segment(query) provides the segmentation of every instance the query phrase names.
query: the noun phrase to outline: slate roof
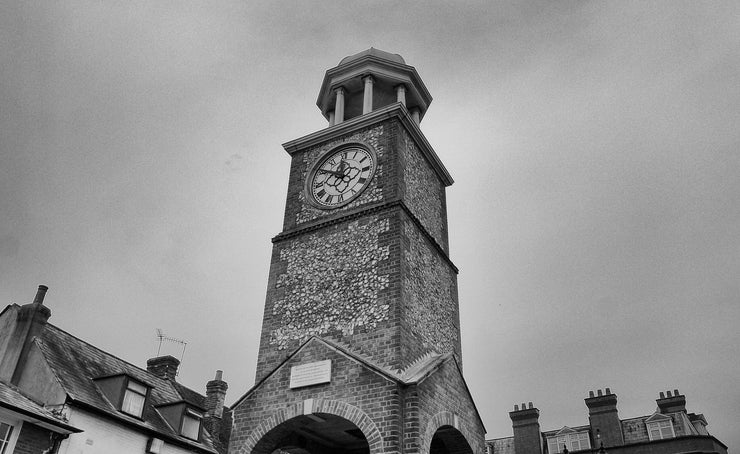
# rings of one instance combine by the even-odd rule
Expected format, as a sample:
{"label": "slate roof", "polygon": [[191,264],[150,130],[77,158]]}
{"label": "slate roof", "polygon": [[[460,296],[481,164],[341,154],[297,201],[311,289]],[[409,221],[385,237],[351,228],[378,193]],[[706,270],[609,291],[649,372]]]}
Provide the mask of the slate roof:
{"label": "slate roof", "polygon": [[[146,432],[154,432],[161,438],[205,452],[216,453],[210,436],[204,429],[202,440],[198,442],[181,436],[178,431],[172,428],[157,410],[157,406],[184,401],[197,408],[204,409],[205,403],[204,396],[176,382],[163,379],[98,348],[70,334],[51,324],[47,324],[41,335],[36,337],[34,341],[44,356],[48,364],[71,401],[91,411],[101,413],[122,423],[142,429]],[[151,388],[149,397],[141,419],[120,412],[106,397],[93,379],[113,376],[122,374],[129,376],[145,384]]]}
{"label": "slate roof", "polygon": [[31,422],[36,423],[56,432],[65,433],[77,433],[82,432],[82,430],[72,426],[49,410],[22,394],[17,388],[0,381],[0,407],[2,407],[29,417]]}

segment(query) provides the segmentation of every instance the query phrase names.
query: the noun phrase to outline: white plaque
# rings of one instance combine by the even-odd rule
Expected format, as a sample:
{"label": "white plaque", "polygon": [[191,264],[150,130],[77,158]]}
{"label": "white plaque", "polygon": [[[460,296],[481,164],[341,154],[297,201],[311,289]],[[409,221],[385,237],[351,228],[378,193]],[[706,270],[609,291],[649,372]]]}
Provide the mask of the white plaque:
{"label": "white plaque", "polygon": [[290,386],[289,384],[290,389],[331,382],[331,360],[323,360],[325,361],[320,361],[291,367]]}

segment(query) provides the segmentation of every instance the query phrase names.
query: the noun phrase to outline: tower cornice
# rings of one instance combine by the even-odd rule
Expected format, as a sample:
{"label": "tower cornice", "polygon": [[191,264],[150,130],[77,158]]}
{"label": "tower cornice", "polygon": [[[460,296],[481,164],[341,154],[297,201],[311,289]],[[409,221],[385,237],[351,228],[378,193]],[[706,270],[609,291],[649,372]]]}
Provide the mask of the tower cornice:
{"label": "tower cornice", "polygon": [[392,201],[369,206],[350,213],[308,224],[288,231],[284,231],[272,238],[272,243],[277,243],[297,237],[312,232],[321,230],[329,226],[349,221],[371,214],[395,208],[400,207],[403,211],[435,249],[440,256],[451,268],[456,274],[460,271],[454,264],[445,250],[429,232],[422,223],[402,200],[398,199]]}
{"label": "tower cornice", "polygon": [[450,186],[454,181],[434,150],[404,105],[398,102],[351,119],[285,143],[282,146],[290,155],[310,147],[339,137],[345,134],[390,118],[397,118],[406,129],[419,147],[423,155],[428,161],[445,186]]}

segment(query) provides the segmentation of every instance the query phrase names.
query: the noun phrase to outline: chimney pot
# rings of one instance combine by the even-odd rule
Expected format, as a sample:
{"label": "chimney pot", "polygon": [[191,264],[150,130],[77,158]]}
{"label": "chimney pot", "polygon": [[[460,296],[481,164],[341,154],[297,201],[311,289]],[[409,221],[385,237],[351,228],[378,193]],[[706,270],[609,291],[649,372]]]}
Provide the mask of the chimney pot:
{"label": "chimney pot", "polygon": [[595,397],[594,393],[591,389],[589,392],[589,398],[591,398]]}
{"label": "chimney pot", "polygon": [[675,396],[679,396],[679,392],[678,389],[674,389],[674,394]]}
{"label": "chimney pot", "polygon": [[662,390],[659,394],[659,398],[662,399],[666,398],[665,397],[664,391],[663,393]]}
{"label": "chimney pot", "polygon": [[519,407],[516,403],[514,406],[514,411],[519,411]]}
{"label": "chimney pot", "polygon": [[221,370],[216,370],[215,380],[220,381],[222,380],[223,371]]}
{"label": "chimney pot", "polygon": [[600,396],[604,395],[603,394],[601,389],[598,389],[597,391],[597,395]]}
{"label": "chimney pot", "polygon": [[611,391],[609,387],[608,386],[605,390],[605,392],[607,395],[611,394]]}
{"label": "chimney pot", "polygon": [[672,397],[672,394],[670,390],[668,390],[667,393],[667,397]]}
{"label": "chimney pot", "polygon": [[524,402],[522,402],[521,407],[522,410],[526,409],[526,406]]}
{"label": "chimney pot", "polygon": [[36,295],[33,302],[35,304],[43,304],[46,292],[48,291],[48,287],[44,285],[39,285]]}
{"label": "chimney pot", "polygon": [[528,402],[528,408],[531,409],[533,408],[533,404],[530,400],[530,402]]}

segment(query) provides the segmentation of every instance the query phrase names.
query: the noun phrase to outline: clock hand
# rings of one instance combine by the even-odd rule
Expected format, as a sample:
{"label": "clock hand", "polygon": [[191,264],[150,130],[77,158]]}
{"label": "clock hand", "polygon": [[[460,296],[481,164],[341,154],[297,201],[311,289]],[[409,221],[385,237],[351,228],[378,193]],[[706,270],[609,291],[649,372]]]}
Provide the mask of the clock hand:
{"label": "clock hand", "polygon": [[319,172],[329,173],[341,179],[343,176],[343,174],[337,171],[333,170],[322,169],[318,169],[318,173]]}

